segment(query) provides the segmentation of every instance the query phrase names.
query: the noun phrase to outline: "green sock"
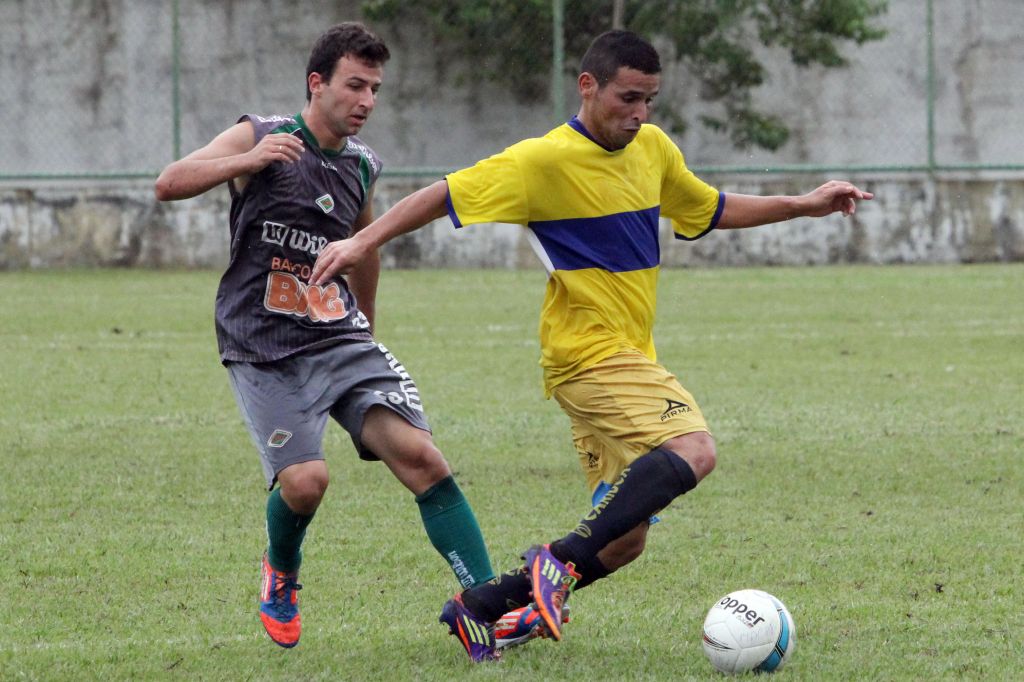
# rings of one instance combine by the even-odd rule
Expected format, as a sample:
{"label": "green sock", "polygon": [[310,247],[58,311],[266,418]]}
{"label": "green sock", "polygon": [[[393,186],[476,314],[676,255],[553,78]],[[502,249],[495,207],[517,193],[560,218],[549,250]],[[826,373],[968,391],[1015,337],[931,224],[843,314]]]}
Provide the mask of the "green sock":
{"label": "green sock", "polygon": [[267,508],[268,562],[276,570],[290,573],[298,571],[302,559],[301,546],[308,526],[314,515],[302,516],[292,511],[282,497],[279,486],[268,495]]}
{"label": "green sock", "polygon": [[452,476],[448,476],[416,498],[427,534],[435,548],[449,564],[461,585],[466,588],[491,580],[494,574],[480,528],[471,507]]}

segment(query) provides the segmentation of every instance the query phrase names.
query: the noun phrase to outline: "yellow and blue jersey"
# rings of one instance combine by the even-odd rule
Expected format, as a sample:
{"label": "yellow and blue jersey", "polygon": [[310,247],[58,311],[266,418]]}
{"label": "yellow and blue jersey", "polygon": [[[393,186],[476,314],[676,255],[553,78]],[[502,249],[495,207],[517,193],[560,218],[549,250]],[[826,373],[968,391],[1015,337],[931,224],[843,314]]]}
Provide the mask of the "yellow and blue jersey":
{"label": "yellow and blue jersey", "polygon": [[695,176],[686,166],[682,153],[664,132],[652,125],[643,125],[634,140],[623,149],[609,151],[597,143],[576,117],[542,137],[524,140],[475,165],[447,176],[449,214],[455,226],[492,222],[520,224],[529,228],[529,240],[548,272],[549,279],[540,322],[540,332],[545,392],[582,370],[618,352],[635,349],[656,360],[652,335],[660,254],[658,234],[659,215],[671,219],[676,238],[693,240],[713,229],[724,204],[724,195]]}

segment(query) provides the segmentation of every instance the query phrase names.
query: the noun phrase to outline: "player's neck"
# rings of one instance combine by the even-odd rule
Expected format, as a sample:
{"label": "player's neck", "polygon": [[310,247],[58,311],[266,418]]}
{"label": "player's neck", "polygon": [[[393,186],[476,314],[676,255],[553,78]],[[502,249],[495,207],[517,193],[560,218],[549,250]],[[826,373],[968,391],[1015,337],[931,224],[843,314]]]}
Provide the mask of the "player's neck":
{"label": "player's neck", "polygon": [[608,141],[603,139],[599,136],[597,126],[593,123],[593,119],[589,115],[585,108],[581,108],[577,114],[576,118],[585,130],[588,137],[594,142],[606,150],[611,151],[615,151],[616,147],[612,146]]}
{"label": "player's neck", "polygon": [[317,144],[321,149],[337,152],[344,148],[347,143],[347,136],[338,136],[332,133],[330,129],[323,121],[312,106],[307,102],[301,113],[302,120],[307,129],[314,137]]}

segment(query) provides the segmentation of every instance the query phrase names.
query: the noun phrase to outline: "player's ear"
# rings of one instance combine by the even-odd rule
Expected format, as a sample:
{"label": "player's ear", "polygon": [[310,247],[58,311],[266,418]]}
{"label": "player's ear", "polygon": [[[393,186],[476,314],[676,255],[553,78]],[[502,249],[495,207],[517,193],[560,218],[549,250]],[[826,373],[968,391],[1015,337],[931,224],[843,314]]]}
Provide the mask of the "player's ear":
{"label": "player's ear", "polygon": [[317,95],[320,88],[323,85],[324,81],[320,73],[316,72],[311,72],[307,78],[307,83],[309,90],[312,95]]}
{"label": "player's ear", "polygon": [[582,72],[578,78],[578,87],[580,94],[583,98],[589,98],[594,96],[599,88],[597,79],[593,75],[588,72]]}

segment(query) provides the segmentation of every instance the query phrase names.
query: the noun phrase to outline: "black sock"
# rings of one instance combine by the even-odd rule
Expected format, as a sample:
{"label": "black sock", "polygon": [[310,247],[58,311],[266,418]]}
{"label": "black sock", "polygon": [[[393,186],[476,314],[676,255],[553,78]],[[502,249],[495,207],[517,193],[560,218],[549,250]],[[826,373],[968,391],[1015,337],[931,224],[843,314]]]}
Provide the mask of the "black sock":
{"label": "black sock", "polygon": [[671,451],[659,447],[638,458],[627,468],[601,501],[580,522],[572,532],[552,545],[552,550],[557,549],[556,557],[563,561],[573,561],[584,578],[588,578],[582,567],[593,566],[599,551],[611,542],[632,530],[677,497],[694,488],[697,483],[696,477],[689,465],[680,457]]}
{"label": "black sock", "polygon": [[508,612],[526,605],[530,602],[531,585],[528,572],[525,565],[498,576],[492,580],[473,587],[462,593],[463,604],[476,616],[489,623],[497,621],[501,616]]}
{"label": "black sock", "polygon": [[573,592],[580,590],[597,581],[606,577],[612,573],[600,560],[596,555],[579,563],[573,562],[563,547],[561,539],[550,544],[549,549],[554,557],[565,563],[571,562],[576,573],[580,575],[572,587]]}
{"label": "black sock", "polygon": [[[598,552],[611,542],[639,525],[680,495],[695,487],[697,482],[693,471],[683,459],[667,449],[656,448],[633,462],[623,473],[604,498],[578,525],[572,533],[550,545],[553,556],[564,562],[572,562],[581,577],[574,589],[580,589],[612,573],[597,558]],[[503,614],[529,604],[531,587],[528,572],[525,566],[500,575],[493,580],[462,592],[463,603],[473,614],[487,622],[496,622]]]}

